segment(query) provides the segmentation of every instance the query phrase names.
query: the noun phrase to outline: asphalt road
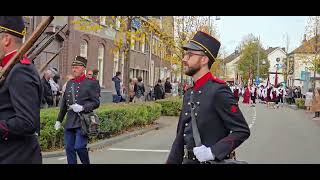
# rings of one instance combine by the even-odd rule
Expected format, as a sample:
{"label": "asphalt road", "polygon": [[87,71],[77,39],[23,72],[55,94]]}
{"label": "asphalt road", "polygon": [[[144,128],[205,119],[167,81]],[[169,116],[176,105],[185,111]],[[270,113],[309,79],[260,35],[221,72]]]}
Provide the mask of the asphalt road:
{"label": "asphalt road", "polygon": [[[320,142],[317,137],[320,137],[320,122],[311,120],[313,115],[302,110],[296,110],[286,107],[275,109],[267,108],[265,104],[258,104],[254,107],[240,104],[240,107],[251,129],[251,135],[248,140],[243,143],[236,151],[238,159],[247,161],[251,164],[255,163],[260,164],[267,164],[316,163],[320,163],[320,155],[317,154],[320,148]],[[112,145],[90,153],[91,163],[96,164],[163,164],[166,160],[175,135],[178,117],[163,117],[157,121],[166,126],[158,130],[154,130],[144,134]],[[66,164],[66,157],[44,158],[43,161],[46,164]]]}

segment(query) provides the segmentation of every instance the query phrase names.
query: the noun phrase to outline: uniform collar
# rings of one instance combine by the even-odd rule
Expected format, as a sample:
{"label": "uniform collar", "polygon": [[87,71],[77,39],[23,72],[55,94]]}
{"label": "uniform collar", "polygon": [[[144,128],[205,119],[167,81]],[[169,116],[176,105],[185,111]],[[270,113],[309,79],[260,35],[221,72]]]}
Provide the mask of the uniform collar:
{"label": "uniform collar", "polygon": [[74,79],[71,80],[75,81],[77,83],[78,83],[86,79],[86,77],[84,73],[82,76],[74,78]]}
{"label": "uniform collar", "polygon": [[91,78],[87,78],[90,80],[97,80],[97,79],[93,77]]}
{"label": "uniform collar", "polygon": [[197,90],[198,89],[206,83],[207,81],[212,80],[213,80],[213,74],[212,76],[211,72],[209,72],[203,76],[196,81],[193,87],[193,90]]}
{"label": "uniform collar", "polygon": [[[4,67],[15,54],[16,54],[17,50],[15,50],[5,55],[0,64],[0,66]],[[24,57],[21,61],[20,59],[20,63],[25,64],[31,64],[29,60],[25,55]]]}

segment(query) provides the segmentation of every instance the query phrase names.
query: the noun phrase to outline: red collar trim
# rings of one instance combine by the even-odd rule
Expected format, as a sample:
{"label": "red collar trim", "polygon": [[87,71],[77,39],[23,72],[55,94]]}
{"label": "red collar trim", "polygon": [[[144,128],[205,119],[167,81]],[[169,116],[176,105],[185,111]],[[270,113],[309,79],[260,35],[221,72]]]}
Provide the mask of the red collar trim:
{"label": "red collar trim", "polygon": [[91,78],[87,78],[90,80],[97,80],[97,79],[93,77]]}
{"label": "red collar trim", "polygon": [[[17,52],[16,50],[8,54],[3,58],[1,62],[1,66],[4,67],[9,61],[16,53]],[[21,60],[20,61],[21,64],[31,64],[30,60],[26,58],[28,57],[24,56],[25,57]]]}
{"label": "red collar trim", "polygon": [[212,74],[210,73],[212,72],[209,72],[196,81],[193,87],[193,90],[197,90],[198,89],[206,83],[207,81],[212,80],[214,79]]}
{"label": "red collar trim", "polygon": [[82,76],[72,79],[74,81],[78,83],[86,79],[86,77],[84,73]]}

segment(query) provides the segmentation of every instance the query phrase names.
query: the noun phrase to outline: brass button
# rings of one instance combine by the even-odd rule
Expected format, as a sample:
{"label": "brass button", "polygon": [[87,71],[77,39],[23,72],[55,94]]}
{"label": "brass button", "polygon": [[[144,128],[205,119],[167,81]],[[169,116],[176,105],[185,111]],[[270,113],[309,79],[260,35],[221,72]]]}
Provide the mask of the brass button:
{"label": "brass button", "polygon": [[195,116],[197,116],[197,113],[195,113]]}
{"label": "brass button", "polygon": [[188,126],[188,123],[185,123],[185,126]]}
{"label": "brass button", "polygon": [[193,91],[191,91],[191,94],[193,94]]}
{"label": "brass button", "polygon": [[186,117],[188,114],[189,113],[185,113]]}
{"label": "brass button", "polygon": [[200,103],[201,102],[197,102],[198,106]]}
{"label": "brass button", "polygon": [[193,156],[192,160],[196,160]]}
{"label": "brass button", "polygon": [[192,103],[188,102],[188,106],[189,105]]}
{"label": "brass button", "polygon": [[184,138],[186,135],[187,134],[183,134]]}
{"label": "brass button", "polygon": [[200,94],[203,92],[199,91],[199,95]]}
{"label": "brass button", "polygon": [[8,140],[7,136],[5,139],[6,140]]}

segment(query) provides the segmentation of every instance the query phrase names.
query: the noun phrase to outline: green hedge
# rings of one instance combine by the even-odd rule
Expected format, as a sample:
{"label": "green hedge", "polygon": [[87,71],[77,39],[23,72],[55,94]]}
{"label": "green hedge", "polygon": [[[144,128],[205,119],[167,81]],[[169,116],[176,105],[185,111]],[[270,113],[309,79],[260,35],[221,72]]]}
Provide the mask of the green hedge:
{"label": "green hedge", "polygon": [[[96,111],[96,112],[100,119],[101,125],[101,131],[105,132],[109,135],[115,134],[121,131],[134,126],[140,126],[150,124],[155,120],[159,118],[161,114],[161,105],[157,103],[151,102],[140,104],[137,103],[133,104],[105,104],[100,106]],[[54,125],[57,118],[59,112],[59,108],[51,108],[47,109],[43,109],[40,114],[41,120],[40,143],[42,151],[54,150],[63,148],[63,130],[59,129],[57,132],[54,128]],[[103,135],[99,137],[94,139],[90,139],[89,142],[95,141],[96,139],[105,138]]]}
{"label": "green hedge", "polygon": [[182,98],[178,97],[173,97],[169,98],[155,101],[157,103],[161,105],[162,109],[161,114],[164,116],[178,116],[180,113],[182,109]]}
{"label": "green hedge", "polygon": [[296,106],[300,109],[305,109],[305,99],[301,98],[296,98],[295,101]]}

